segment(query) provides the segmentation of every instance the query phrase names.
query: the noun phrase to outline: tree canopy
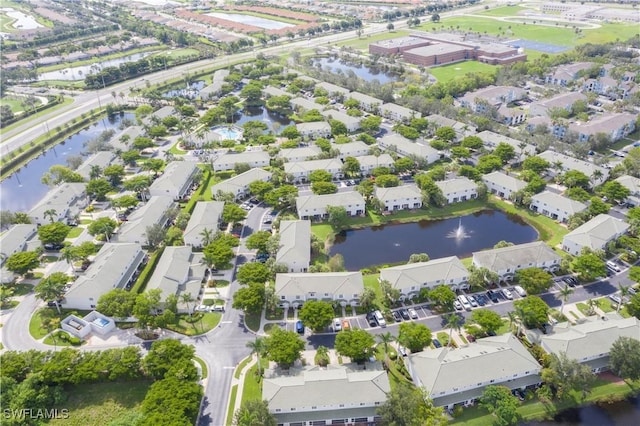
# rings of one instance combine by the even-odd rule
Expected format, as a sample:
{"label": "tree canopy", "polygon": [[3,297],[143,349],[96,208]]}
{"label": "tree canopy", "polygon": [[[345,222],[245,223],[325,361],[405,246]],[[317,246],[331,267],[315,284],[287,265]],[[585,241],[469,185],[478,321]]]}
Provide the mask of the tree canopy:
{"label": "tree canopy", "polygon": [[335,348],[338,353],[349,358],[354,362],[361,363],[367,360],[373,351],[373,346],[375,342],[374,337],[366,331],[361,329],[356,329],[352,330],[344,330],[337,334],[335,341]]}
{"label": "tree canopy", "polygon": [[553,283],[553,278],[549,273],[539,268],[529,268],[518,270],[516,273],[516,278],[519,283],[528,294],[539,294],[547,291]]}
{"label": "tree canopy", "polygon": [[409,349],[413,353],[421,351],[432,342],[432,334],[429,328],[422,324],[414,322],[404,322],[400,324],[399,329],[398,342]]}
{"label": "tree canopy", "polygon": [[640,341],[630,337],[620,336],[612,345],[609,351],[609,364],[612,371],[617,375],[626,380],[636,380],[640,379]]}
{"label": "tree canopy", "polygon": [[278,327],[275,327],[269,336],[265,338],[266,353],[269,359],[277,363],[283,368],[287,368],[292,365],[297,360],[301,357],[301,353],[304,349],[305,345],[296,332],[292,331],[286,331]]}
{"label": "tree canopy", "polygon": [[515,308],[518,315],[526,327],[531,328],[536,328],[541,326],[548,321],[548,317],[549,307],[542,299],[537,296],[531,295],[527,297],[513,302]]}
{"label": "tree canopy", "polygon": [[315,301],[311,300],[304,303],[298,314],[299,319],[302,320],[305,325],[309,327],[315,332],[320,332],[330,325],[334,317],[334,310],[330,303],[322,301]]}
{"label": "tree canopy", "polygon": [[401,426],[443,426],[447,425],[449,421],[442,407],[434,407],[432,400],[427,397],[422,391],[412,386],[404,384],[398,384],[388,393],[386,402],[377,409],[377,413],[382,419],[382,423],[386,425]]}

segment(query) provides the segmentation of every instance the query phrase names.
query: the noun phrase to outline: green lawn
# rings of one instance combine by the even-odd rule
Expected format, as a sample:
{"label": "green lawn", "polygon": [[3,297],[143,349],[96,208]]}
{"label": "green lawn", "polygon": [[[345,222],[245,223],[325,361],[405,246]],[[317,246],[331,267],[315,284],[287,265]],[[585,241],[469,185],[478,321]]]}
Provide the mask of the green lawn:
{"label": "green lawn", "polygon": [[498,335],[502,335],[510,332],[511,330],[510,331],[511,326],[510,325],[510,321],[507,319],[503,319],[502,322],[502,326],[496,330],[496,334]]}
{"label": "green lawn", "polygon": [[14,290],[13,295],[14,296],[20,296],[28,294],[32,291],[34,286],[29,284],[20,283],[12,286],[13,290]]}
{"label": "green lawn", "polygon": [[202,359],[198,357],[194,357],[194,359],[199,365],[201,369],[201,378],[204,379],[208,377],[208,369],[206,363]]}
{"label": "green lawn", "polygon": [[228,409],[227,414],[227,420],[226,422],[227,426],[231,426],[233,423],[233,418],[236,396],[237,398],[238,385],[233,385],[231,391],[230,400]]}
{"label": "green lawn", "polygon": [[[10,97],[7,96],[0,99],[0,106],[8,105],[11,109],[14,114],[20,112],[24,111],[25,109],[22,103],[26,98]],[[36,103],[36,106],[41,104],[39,98]]]}
{"label": "green lawn", "polygon": [[221,314],[217,312],[211,312],[202,314],[202,320],[198,319],[200,314],[194,314],[193,318],[196,319],[193,323],[188,314],[179,314],[180,319],[178,324],[171,324],[167,326],[169,330],[189,336],[204,334],[217,326],[221,318]]}
{"label": "green lawn", "polygon": [[500,7],[483,11],[476,14],[482,15],[500,17],[511,16],[518,15],[518,12],[525,10],[530,10],[523,7],[517,6],[503,6],[505,7]]}
{"label": "green lawn", "polygon": [[363,34],[360,38],[338,43],[336,45],[342,46],[346,46],[358,49],[364,50],[368,50],[368,45],[371,43],[394,38],[406,36],[410,34],[410,32],[406,30],[398,30],[390,32],[380,33],[376,34],[372,36],[368,35],[366,30],[364,30]]}
{"label": "green lawn", "polygon": [[69,418],[48,421],[48,425],[73,426],[98,425],[108,425],[113,421],[128,415],[133,411],[139,411],[142,402],[151,384],[149,381],[131,381],[125,382],[87,384],[72,386],[67,390],[68,399],[63,403],[63,407],[69,409]]}
{"label": "green lawn", "polygon": [[469,73],[477,74],[478,73],[494,73],[499,67],[475,61],[466,61],[447,65],[429,68],[429,72],[441,82],[446,82],[459,77],[464,76]]}
{"label": "green lawn", "polygon": [[187,151],[182,150],[178,148],[179,142],[175,142],[177,143],[171,147],[168,151],[169,152],[175,155],[182,155],[186,154]]}
{"label": "green lawn", "polygon": [[257,314],[251,313],[245,313],[244,316],[244,321],[245,325],[248,329],[252,331],[257,332],[260,326],[260,315],[258,312]]}
{"label": "green lawn", "polygon": [[[257,376],[257,370],[258,366],[256,362],[246,373],[244,379],[242,398],[241,401],[243,402],[251,400],[262,400],[262,377]],[[262,356],[261,361],[263,370],[269,366],[269,361]]]}
{"label": "green lawn", "polygon": [[84,228],[79,227],[75,227],[71,229],[67,235],[66,239],[71,239],[76,238],[80,236],[84,230]]}
{"label": "green lawn", "polygon": [[376,297],[374,304],[378,306],[383,306],[383,296],[381,288],[379,284],[378,277],[379,279],[379,274],[369,274],[363,276],[363,282],[365,288],[371,288],[375,291]]}
{"label": "green lawn", "polygon": [[327,237],[334,232],[330,224],[314,224],[311,228],[313,234],[317,236],[320,241],[326,241]]}
{"label": "green lawn", "polygon": [[3,132],[7,132],[18,126],[30,121],[35,120],[39,118],[43,115],[46,114],[70,104],[74,102],[72,98],[64,98],[64,101],[56,105],[49,108],[44,109],[40,111],[35,114],[29,116],[3,128]]}
{"label": "green lawn", "polygon": [[48,332],[42,325],[42,314],[44,313],[48,314],[51,313],[56,318],[61,320],[72,314],[82,317],[91,311],[78,311],[66,309],[62,309],[59,315],[56,308],[50,307],[44,307],[37,311],[33,314],[30,320],[29,327],[29,331],[32,337],[36,339],[40,339],[46,336]]}

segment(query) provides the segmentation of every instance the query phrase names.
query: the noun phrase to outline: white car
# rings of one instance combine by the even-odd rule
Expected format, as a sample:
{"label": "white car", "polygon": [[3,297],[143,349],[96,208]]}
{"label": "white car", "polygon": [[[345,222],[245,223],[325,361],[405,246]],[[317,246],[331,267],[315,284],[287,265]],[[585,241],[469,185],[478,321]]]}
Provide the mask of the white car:
{"label": "white car", "polygon": [[417,313],[414,308],[410,308],[408,311],[411,318],[413,319],[417,319],[419,318]]}
{"label": "white car", "polygon": [[453,305],[454,303],[454,308],[457,310],[463,310],[463,306],[462,305],[458,300],[454,300]]}
{"label": "white car", "polygon": [[341,331],[342,329],[342,324],[340,319],[338,318],[337,317],[334,321],[334,331],[337,332]]}
{"label": "white car", "polygon": [[513,288],[516,293],[520,296],[522,297],[526,297],[527,295],[526,291],[520,286],[514,286]]}
{"label": "white car", "polygon": [[472,307],[477,307],[478,305],[477,301],[476,300],[473,296],[469,295],[471,296],[467,296],[467,298]]}
{"label": "white car", "polygon": [[195,308],[195,311],[200,312],[210,312],[211,307],[204,305],[200,305]]}
{"label": "white car", "polygon": [[502,292],[505,298],[509,300],[512,300],[513,298],[513,296],[510,290],[506,289],[502,289]]}

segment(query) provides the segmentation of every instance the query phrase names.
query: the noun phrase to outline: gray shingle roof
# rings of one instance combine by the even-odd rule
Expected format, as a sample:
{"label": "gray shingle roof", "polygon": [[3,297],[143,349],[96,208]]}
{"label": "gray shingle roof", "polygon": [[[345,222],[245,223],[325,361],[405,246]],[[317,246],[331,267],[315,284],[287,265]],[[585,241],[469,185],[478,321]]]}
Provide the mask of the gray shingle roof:
{"label": "gray shingle roof", "polygon": [[514,177],[510,175],[507,175],[502,172],[495,171],[488,174],[482,176],[482,180],[486,182],[490,182],[503,187],[509,190],[514,192],[523,189],[527,186],[527,183]]}
{"label": "gray shingle roof", "polygon": [[197,202],[192,214],[184,231],[184,239],[187,240],[194,238],[199,239],[201,232],[205,229],[209,229],[214,233],[218,230],[218,226],[220,221],[224,206],[224,202],[218,201],[213,201],[209,202]]}
{"label": "gray shingle roof", "polygon": [[159,224],[166,218],[165,216],[168,209],[174,205],[173,198],[168,196],[152,196],[148,202],[130,215],[127,222],[120,226],[117,236],[118,241],[123,242],[136,242],[145,243],[146,239],[144,235],[148,226]]}
{"label": "gray shingle roof", "polygon": [[335,194],[315,195],[300,196],[296,198],[296,206],[298,213],[302,210],[324,209],[328,206],[341,206],[356,205],[360,204],[364,206],[365,201],[361,194],[356,191],[350,191],[346,192],[340,192]]}
{"label": "gray shingle roof", "polygon": [[440,188],[443,194],[447,194],[469,190],[477,190],[477,183],[465,177],[459,177],[443,181],[435,181],[436,185]]}
{"label": "gray shingle roof", "polygon": [[605,246],[610,240],[623,233],[629,228],[628,224],[607,214],[600,214],[572,231],[564,236],[563,243],[570,241],[584,247],[589,247],[593,249],[599,249]]}
{"label": "gray shingle roof", "polygon": [[329,159],[311,160],[306,161],[290,162],[284,164],[285,173],[290,174],[301,173],[305,173],[317,170],[342,170],[342,163],[339,159],[333,158]]}
{"label": "gray shingle roof", "polygon": [[[147,285],[147,290],[154,289],[160,289],[162,293],[161,296],[161,301],[165,301],[168,296],[172,294],[179,295],[184,292],[190,292],[193,298],[197,298],[204,275],[204,268],[202,264],[203,253],[193,253],[191,247],[185,246],[170,246],[165,248],[163,253]],[[188,285],[195,282],[198,286]]]}
{"label": "gray shingle roof", "polygon": [[528,265],[529,263],[540,264],[544,262],[550,263],[559,261],[562,258],[555,251],[542,241],[534,242],[476,252],[473,253],[474,262],[480,266],[485,267],[493,271],[497,271],[516,268],[520,265]]}
{"label": "gray shingle roof", "polygon": [[361,272],[339,272],[317,273],[281,273],[276,275],[275,292],[278,295],[304,295],[311,292],[319,293],[342,294],[347,298],[351,298],[353,294],[359,294],[364,290],[363,281]]}
{"label": "gray shingle roof", "polygon": [[271,179],[272,173],[259,168],[254,168],[212,186],[211,190],[212,194],[216,194],[218,190],[235,194],[239,189],[243,189],[251,183],[259,180],[261,181]]}
{"label": "gray shingle roof", "polygon": [[308,267],[310,261],[311,229],[311,222],[307,220],[284,220],[280,222],[280,248],[276,255],[276,263],[282,263],[288,265],[294,265]]}
{"label": "gray shingle roof", "polygon": [[420,189],[414,184],[408,184],[395,187],[375,187],[375,197],[382,201],[388,201],[409,198],[407,199],[418,198],[421,202],[422,198],[422,193]]}
{"label": "gray shingle roof", "polygon": [[149,188],[149,192],[155,195],[166,195],[174,197],[178,196],[192,180],[194,175],[198,169],[195,162],[187,161],[171,161],[165,168],[163,174],[156,178]]}
{"label": "gray shingle roof", "polygon": [[421,262],[397,266],[381,269],[380,274],[380,279],[389,281],[394,288],[402,289],[414,286],[418,288],[425,282],[434,282],[440,280],[443,284],[447,284],[453,279],[456,283],[466,279],[469,275],[469,271],[464,266],[457,256],[452,256],[432,260],[425,262]]}
{"label": "gray shingle roof", "polygon": [[533,203],[535,201],[568,213],[569,216],[580,212],[588,208],[585,204],[561,195],[549,191],[545,191],[535,195],[531,199]]}

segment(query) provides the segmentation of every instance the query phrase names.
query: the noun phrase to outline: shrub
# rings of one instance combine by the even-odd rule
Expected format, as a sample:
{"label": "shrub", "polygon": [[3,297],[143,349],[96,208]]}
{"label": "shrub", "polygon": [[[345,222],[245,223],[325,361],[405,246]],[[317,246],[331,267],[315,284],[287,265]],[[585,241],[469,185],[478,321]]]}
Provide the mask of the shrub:
{"label": "shrub", "polygon": [[81,343],[82,342],[80,338],[74,336],[69,338],[69,343],[74,346],[79,346]]}
{"label": "shrub", "polygon": [[215,300],[213,299],[205,299],[207,300],[203,300],[202,304],[205,306],[213,306],[215,304]]}

